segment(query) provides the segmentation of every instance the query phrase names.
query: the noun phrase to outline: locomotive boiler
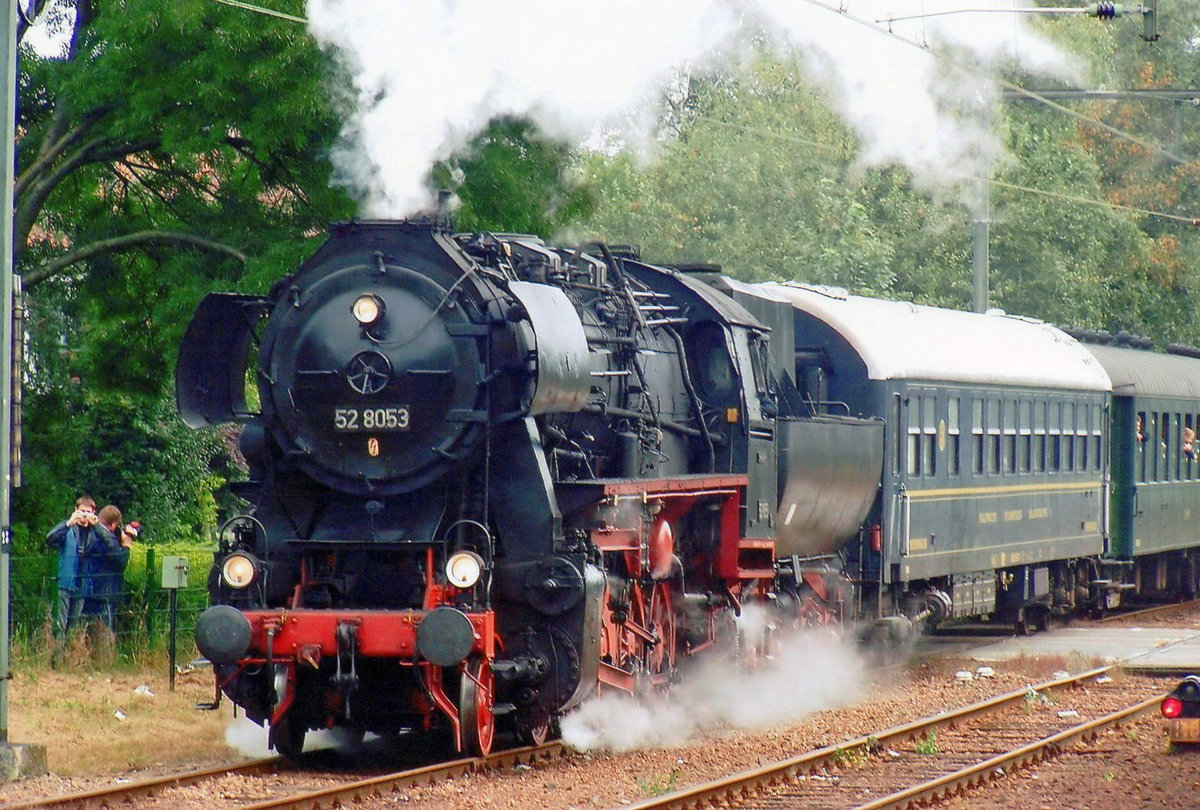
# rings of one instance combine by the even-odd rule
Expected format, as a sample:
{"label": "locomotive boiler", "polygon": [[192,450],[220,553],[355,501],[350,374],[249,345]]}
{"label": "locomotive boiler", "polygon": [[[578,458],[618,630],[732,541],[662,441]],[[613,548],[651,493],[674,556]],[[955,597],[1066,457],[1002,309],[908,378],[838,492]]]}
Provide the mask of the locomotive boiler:
{"label": "locomotive boiler", "polygon": [[[643,263],[633,252],[597,244],[558,249],[526,235],[456,234],[439,218],[338,224],[320,250],[264,296],[212,293],[200,305],[181,345],[176,377],[179,412],[192,427],[237,422],[249,478],[235,486],[248,508],[223,527],[209,583],[212,605],[196,622],[197,647],[214,665],[218,690],[270,729],[271,744],[284,754],[297,754],[309,729],[336,727],[387,734],[416,730],[442,736],[463,752],[486,753],[498,734],[524,741],[544,740],[560,715],[599,689],[636,693],[667,687],[688,657],[712,646],[751,656],[770,645],[769,630],[783,621],[834,622],[848,598],[837,557],[850,537],[869,545],[862,520],[877,501],[884,444],[882,420],[838,413],[800,394],[791,376],[792,358],[771,353],[772,328],[791,346],[791,306],[783,303],[754,315],[704,278],[704,268],[666,268]],[[733,618],[756,602],[781,619],[750,635]]]}

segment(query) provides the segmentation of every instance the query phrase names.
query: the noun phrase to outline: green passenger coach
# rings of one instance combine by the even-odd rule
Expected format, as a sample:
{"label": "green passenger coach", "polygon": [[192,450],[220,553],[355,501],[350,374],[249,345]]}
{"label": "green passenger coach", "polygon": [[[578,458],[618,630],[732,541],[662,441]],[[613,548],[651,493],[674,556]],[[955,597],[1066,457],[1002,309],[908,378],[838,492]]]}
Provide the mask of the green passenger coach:
{"label": "green passenger coach", "polygon": [[837,289],[789,283],[734,285],[741,294],[789,302],[793,310],[794,376],[800,395],[816,407],[839,408],[852,415],[873,415],[886,420],[883,472],[870,528],[842,551],[844,570],[857,580],[865,606],[879,618],[898,617],[926,620],[986,616],[1024,628],[1044,626],[1051,615],[1103,604],[1119,587],[1106,572],[1107,414],[1111,384],[1105,369],[1079,341],[1050,324],[1000,313],[978,314],[858,297]]}
{"label": "green passenger coach", "polygon": [[1191,350],[1189,354],[1148,352],[1140,340],[1124,338],[1109,345],[1087,343],[1087,348],[1102,363],[1112,382],[1111,427],[1112,431],[1110,553],[1113,562],[1133,569],[1123,578],[1139,595],[1164,597],[1195,596],[1200,575],[1200,464],[1195,436],[1200,419],[1200,361]]}

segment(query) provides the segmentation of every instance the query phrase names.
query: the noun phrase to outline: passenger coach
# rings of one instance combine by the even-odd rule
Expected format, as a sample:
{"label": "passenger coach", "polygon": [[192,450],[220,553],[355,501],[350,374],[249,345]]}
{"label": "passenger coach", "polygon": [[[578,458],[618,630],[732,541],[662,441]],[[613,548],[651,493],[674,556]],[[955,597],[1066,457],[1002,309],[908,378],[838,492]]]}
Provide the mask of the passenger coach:
{"label": "passenger coach", "polygon": [[1044,626],[1052,612],[1065,613],[1095,597],[1104,545],[1106,403],[1111,386],[1106,370],[1076,339],[1043,322],[1000,314],[982,315],[853,296],[839,289],[793,284],[733,285],[740,297],[757,296],[789,301],[793,309],[794,375],[801,396],[814,407],[882,417],[886,421],[885,464],[872,529],[846,551],[845,572],[860,580],[868,613],[934,619],[989,615],[1019,627]]}
{"label": "passenger coach", "polygon": [[[1088,342],[1085,347],[1103,366],[1112,382],[1111,431],[1111,463],[1110,586],[1104,607],[1116,607],[1122,589],[1134,590],[1141,596],[1173,598],[1196,595],[1200,587],[1200,473],[1195,434],[1200,422],[1200,362],[1194,349],[1177,349],[1167,354],[1145,350],[1148,342],[1123,336],[1106,344]],[[1091,342],[1099,336],[1080,335]]]}

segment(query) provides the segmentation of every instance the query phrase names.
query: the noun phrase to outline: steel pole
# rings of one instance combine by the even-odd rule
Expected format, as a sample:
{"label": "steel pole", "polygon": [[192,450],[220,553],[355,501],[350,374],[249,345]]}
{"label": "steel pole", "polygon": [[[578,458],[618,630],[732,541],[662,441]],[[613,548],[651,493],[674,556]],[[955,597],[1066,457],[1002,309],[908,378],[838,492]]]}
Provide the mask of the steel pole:
{"label": "steel pole", "polygon": [[[989,307],[989,264],[990,186],[989,178],[985,176],[978,179],[976,206],[976,216],[972,222],[973,244],[972,283],[972,300],[974,312],[985,313]],[[990,171],[990,165],[985,171]]]}
{"label": "steel pole", "polygon": [[14,204],[15,142],[17,103],[17,0],[3,0],[5,26],[0,34],[4,76],[0,84],[1,111],[4,120],[2,133],[5,153],[0,170],[4,210],[0,213],[0,253],[3,257],[0,269],[0,470],[0,566],[0,781],[46,774],[46,751],[44,746],[10,743],[8,732],[8,687],[11,674],[10,649],[10,584],[12,459],[12,402],[13,382],[20,379],[20,368],[13,368],[13,308],[15,247],[13,225]]}
{"label": "steel pole", "polygon": [[11,508],[11,396],[14,371],[12,367],[14,243],[13,233],[16,93],[17,21],[17,0],[5,0],[6,27],[3,38],[4,74],[2,88],[4,124],[3,139],[5,150],[2,173],[4,209],[0,221],[0,248],[3,252],[3,265],[0,271],[0,378],[0,464],[3,471],[0,483],[0,742],[8,742],[8,687],[10,675],[10,594]]}

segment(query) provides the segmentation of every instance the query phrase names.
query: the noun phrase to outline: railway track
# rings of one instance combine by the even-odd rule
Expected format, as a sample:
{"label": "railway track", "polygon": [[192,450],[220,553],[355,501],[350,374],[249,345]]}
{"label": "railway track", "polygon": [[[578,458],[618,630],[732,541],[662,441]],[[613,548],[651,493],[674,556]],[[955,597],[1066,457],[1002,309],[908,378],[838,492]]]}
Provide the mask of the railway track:
{"label": "railway track", "polygon": [[[347,780],[339,784],[313,789],[304,789],[268,800],[231,802],[228,806],[246,810],[272,810],[301,807],[312,810],[343,805],[351,801],[377,796],[384,796],[410,787],[427,784],[473,772],[488,771],[557,756],[564,750],[560,742],[552,742],[537,746],[530,746],[495,752],[485,757],[460,759],[362,779]],[[218,780],[227,776],[250,776],[271,775],[293,767],[283,758],[276,757],[192,771],[99,789],[3,805],[3,810],[31,810],[35,808],[69,808],[81,810],[88,808],[109,808],[124,804],[134,807],[150,797],[166,801],[172,789]],[[220,806],[213,797],[212,807]]]}
{"label": "railway track", "polygon": [[187,786],[230,775],[241,775],[252,776],[276,772],[285,766],[286,761],[280,757],[270,757],[229,765],[225,765],[157,777],[109,787],[51,797],[44,797],[21,802],[3,804],[3,810],[31,810],[35,808],[82,808],[111,806],[114,802],[135,802],[146,797],[154,796],[172,788]]}
{"label": "railway track", "polygon": [[1200,599],[1169,603],[1127,612],[1112,613],[1094,621],[1098,624],[1111,623],[1137,617],[1148,617],[1158,614],[1197,608],[1200,608]]}
{"label": "railway track", "polygon": [[310,791],[248,805],[241,805],[239,810],[285,810],[289,808],[304,808],[308,810],[346,806],[350,803],[387,796],[407,788],[473,772],[488,771],[561,755],[564,749],[560,742],[555,741],[540,745],[530,746],[492,753],[485,757],[464,759],[356,781],[323,789]]}
{"label": "railway track", "polygon": [[[717,805],[732,808],[859,808],[865,810],[913,807],[1000,778],[1012,770],[1050,757],[1080,741],[1092,739],[1103,730],[1155,709],[1163,696],[1149,682],[1135,678],[1112,679],[1108,667],[1031,687],[767,765],[628,805],[627,810],[705,808]],[[1087,710],[1070,709],[1073,690],[1087,690]]]}

